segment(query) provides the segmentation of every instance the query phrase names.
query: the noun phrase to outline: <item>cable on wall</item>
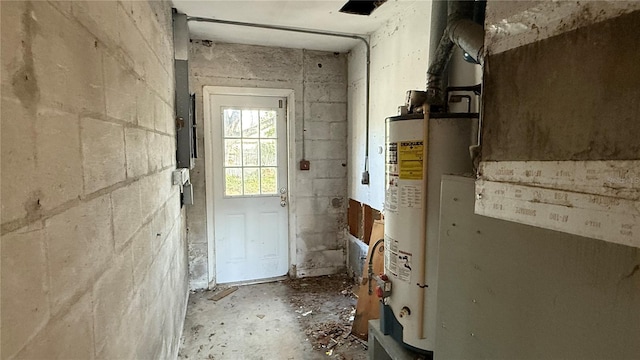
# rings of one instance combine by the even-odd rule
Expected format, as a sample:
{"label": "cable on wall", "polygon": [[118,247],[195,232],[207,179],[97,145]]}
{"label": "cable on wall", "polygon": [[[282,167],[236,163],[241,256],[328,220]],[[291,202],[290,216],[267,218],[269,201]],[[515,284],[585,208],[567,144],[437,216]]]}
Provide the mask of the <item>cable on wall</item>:
{"label": "cable on wall", "polygon": [[[242,22],[236,21],[187,16],[187,21],[215,23],[220,24],[249,27],[285,31],[309,34],[327,36],[355,39],[363,42],[366,47],[366,97],[365,102],[366,112],[365,111],[366,136],[364,166],[364,171],[362,175],[361,183],[365,185],[369,185],[369,150],[370,106],[370,55],[371,51],[369,41],[363,35],[339,33],[308,29],[275,25]],[[304,128],[303,130],[303,150],[304,148]],[[303,85],[304,87],[304,78]]]}

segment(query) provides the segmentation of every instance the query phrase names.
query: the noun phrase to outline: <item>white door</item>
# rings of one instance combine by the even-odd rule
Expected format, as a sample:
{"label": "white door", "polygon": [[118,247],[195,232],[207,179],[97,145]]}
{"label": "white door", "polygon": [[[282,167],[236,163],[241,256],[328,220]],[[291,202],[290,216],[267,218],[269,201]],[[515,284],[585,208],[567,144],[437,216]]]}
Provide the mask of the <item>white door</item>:
{"label": "white door", "polygon": [[213,147],[214,233],[216,278],[218,283],[225,283],[265,279],[285,275],[288,270],[288,220],[287,157],[286,98],[252,96],[210,95],[210,109]]}

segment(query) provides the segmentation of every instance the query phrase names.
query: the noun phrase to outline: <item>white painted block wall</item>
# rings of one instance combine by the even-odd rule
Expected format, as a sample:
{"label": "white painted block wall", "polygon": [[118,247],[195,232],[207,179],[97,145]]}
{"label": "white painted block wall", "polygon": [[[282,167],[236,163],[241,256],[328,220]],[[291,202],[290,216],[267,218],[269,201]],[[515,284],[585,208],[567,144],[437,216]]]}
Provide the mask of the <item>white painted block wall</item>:
{"label": "white painted block wall", "polygon": [[[405,104],[407,90],[426,90],[426,75],[429,64],[430,25],[432,1],[416,1],[402,16],[391,20],[370,36],[371,50],[370,133],[369,157],[370,185],[362,185],[360,180],[364,165],[366,133],[365,120],[365,45],[361,44],[351,51],[348,58],[348,77],[349,159],[349,197],[382,211],[384,202],[384,164],[385,118],[397,115],[398,106]],[[481,81],[481,67],[464,62],[460,50],[456,50],[449,66],[449,82],[451,86],[474,85]],[[451,106],[453,111],[466,111],[466,104],[460,108]],[[471,111],[477,111],[475,104]]]}
{"label": "white painted block wall", "polygon": [[178,187],[171,185],[171,172],[175,167],[175,134],[173,122],[173,53],[170,4],[166,1],[100,2],[1,2],[2,54],[1,202],[2,206],[1,269],[1,359],[72,358],[176,358],[186,305],[187,293],[186,234]]}

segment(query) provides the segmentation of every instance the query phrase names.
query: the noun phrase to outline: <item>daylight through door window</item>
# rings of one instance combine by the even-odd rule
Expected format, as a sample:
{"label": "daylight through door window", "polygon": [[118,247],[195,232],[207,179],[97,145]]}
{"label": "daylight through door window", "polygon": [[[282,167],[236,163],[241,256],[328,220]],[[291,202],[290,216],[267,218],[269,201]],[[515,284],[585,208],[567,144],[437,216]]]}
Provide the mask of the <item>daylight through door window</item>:
{"label": "daylight through door window", "polygon": [[224,174],[224,190],[225,196],[243,196],[272,195],[277,194],[277,152],[276,111],[272,110],[228,108],[223,108],[223,130],[224,162],[223,166]]}

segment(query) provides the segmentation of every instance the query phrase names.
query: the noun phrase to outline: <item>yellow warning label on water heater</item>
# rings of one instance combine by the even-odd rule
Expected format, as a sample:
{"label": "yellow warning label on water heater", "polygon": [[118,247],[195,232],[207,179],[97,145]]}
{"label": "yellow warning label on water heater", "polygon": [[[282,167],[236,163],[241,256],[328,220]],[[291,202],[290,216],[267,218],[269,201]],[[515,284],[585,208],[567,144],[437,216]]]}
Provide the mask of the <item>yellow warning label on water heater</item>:
{"label": "yellow warning label on water heater", "polygon": [[423,141],[402,141],[404,142],[399,142],[398,151],[399,178],[402,180],[423,180],[423,148],[424,146]]}

